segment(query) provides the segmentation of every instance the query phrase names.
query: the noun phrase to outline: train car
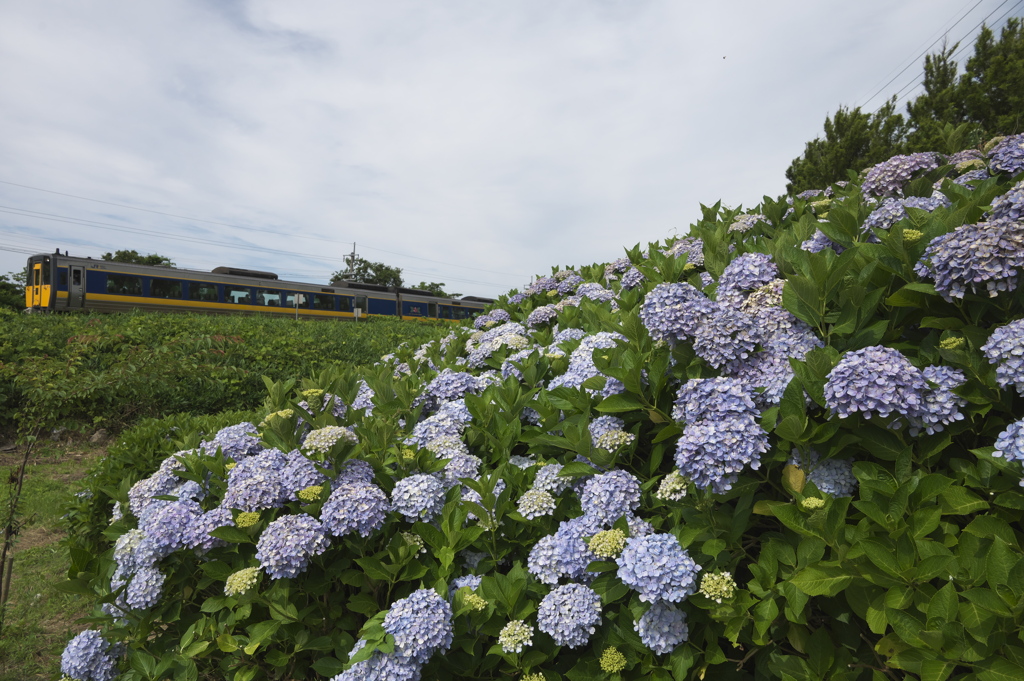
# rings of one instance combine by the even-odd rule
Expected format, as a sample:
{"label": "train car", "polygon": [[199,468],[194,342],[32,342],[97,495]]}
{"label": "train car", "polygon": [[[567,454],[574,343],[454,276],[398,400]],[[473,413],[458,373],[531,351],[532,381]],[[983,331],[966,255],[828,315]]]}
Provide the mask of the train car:
{"label": "train car", "polygon": [[335,280],[330,286],[280,280],[275,273],[220,266],[209,272],[164,266],[137,265],[63,255],[59,252],[31,256],[27,263],[26,310],[30,312],[48,312],[86,310],[105,312],[129,311],[133,309],[188,312],[262,314],[345,320],[378,316],[454,320],[470,318],[482,312],[492,299],[467,296],[460,299],[436,297],[425,291]]}

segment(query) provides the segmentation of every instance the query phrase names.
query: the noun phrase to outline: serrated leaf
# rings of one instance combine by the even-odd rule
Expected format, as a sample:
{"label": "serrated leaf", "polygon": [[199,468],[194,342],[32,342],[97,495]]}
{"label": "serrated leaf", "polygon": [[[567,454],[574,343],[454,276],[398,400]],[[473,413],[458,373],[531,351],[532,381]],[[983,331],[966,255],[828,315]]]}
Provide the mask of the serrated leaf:
{"label": "serrated leaf", "polygon": [[834,596],[847,587],[854,578],[839,568],[820,566],[806,568],[793,577],[790,581],[800,591],[810,596]]}

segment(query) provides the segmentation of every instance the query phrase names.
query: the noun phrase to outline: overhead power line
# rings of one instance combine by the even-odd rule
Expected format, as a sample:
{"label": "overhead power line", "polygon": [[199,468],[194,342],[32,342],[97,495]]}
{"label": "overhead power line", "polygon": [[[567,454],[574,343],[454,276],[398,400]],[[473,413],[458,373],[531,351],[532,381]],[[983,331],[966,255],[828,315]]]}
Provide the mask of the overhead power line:
{"label": "overhead power line", "polygon": [[[4,184],[46,193],[149,213],[159,215],[252,232],[258,232],[281,236],[280,230],[270,230],[233,224],[224,222],[188,216],[121,203],[102,200],[8,181],[0,180],[0,184]],[[498,272],[488,269],[441,261],[378,248],[364,243],[363,247],[403,257],[447,266],[521,278],[526,275]],[[328,243],[343,244],[347,246],[354,242],[296,233],[290,234],[288,238],[300,238]]]}

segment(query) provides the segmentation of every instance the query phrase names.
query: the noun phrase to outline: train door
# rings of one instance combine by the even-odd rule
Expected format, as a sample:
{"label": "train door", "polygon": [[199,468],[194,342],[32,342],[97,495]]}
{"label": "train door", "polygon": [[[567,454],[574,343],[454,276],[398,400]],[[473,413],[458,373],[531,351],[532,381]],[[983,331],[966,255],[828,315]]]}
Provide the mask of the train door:
{"label": "train door", "polygon": [[69,297],[68,304],[70,308],[82,308],[84,305],[85,291],[85,267],[72,265],[70,268]]}
{"label": "train door", "polygon": [[43,263],[39,262],[33,262],[28,281],[26,301],[29,308],[37,308],[41,306],[42,295],[41,294],[42,272]]}

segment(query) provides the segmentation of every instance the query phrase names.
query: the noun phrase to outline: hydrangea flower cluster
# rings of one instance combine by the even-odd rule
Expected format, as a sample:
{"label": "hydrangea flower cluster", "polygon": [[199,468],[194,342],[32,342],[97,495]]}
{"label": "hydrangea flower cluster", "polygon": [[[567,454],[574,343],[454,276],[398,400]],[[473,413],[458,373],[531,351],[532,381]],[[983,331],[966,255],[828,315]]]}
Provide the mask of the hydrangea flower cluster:
{"label": "hydrangea flower cluster", "polygon": [[[557,377],[549,383],[549,389],[561,386],[580,387],[589,378],[602,375],[597,369],[593,360],[594,350],[615,348],[619,340],[626,341],[625,335],[613,332],[600,332],[584,338],[570,356],[570,363],[565,373]],[[622,392],[625,387],[617,380],[609,377],[601,394],[605,396]]]}
{"label": "hydrangea flower cluster", "polygon": [[875,416],[886,418],[894,413],[908,415],[920,411],[922,403],[922,393],[928,387],[922,374],[897,350],[883,346],[873,346],[847,353],[828,375],[824,390],[827,406],[842,419],[860,411],[867,417]]}
{"label": "hydrangea flower cluster", "polygon": [[704,266],[703,244],[702,240],[696,237],[684,237],[676,241],[668,248],[662,251],[664,255],[672,257],[681,257],[685,254],[687,258],[687,263],[699,267]]}
{"label": "hydrangea flower cluster", "polygon": [[485,329],[498,324],[502,324],[510,321],[511,317],[508,311],[501,308],[496,308],[488,313],[477,316],[474,322],[474,328],[479,329]]}
{"label": "hydrangea flower cluster", "polygon": [[673,604],[665,601],[659,601],[652,604],[635,624],[635,630],[640,637],[643,643],[655,653],[660,654],[670,653],[681,643],[687,640],[689,631],[686,621],[686,614]]}
{"label": "hydrangea flower cluster", "polygon": [[625,423],[621,418],[606,415],[594,419],[588,426],[594,447],[603,448],[612,451],[625,444],[633,442],[636,436],[624,431],[623,427]]}
{"label": "hydrangea flower cluster", "polygon": [[[348,670],[332,678],[331,681],[418,681],[421,677],[421,664],[413,658],[394,653],[383,653],[378,650],[373,653],[370,658],[353,664]],[[350,660],[367,645],[366,639],[359,639],[350,654]]]}
{"label": "hydrangea flower cluster", "polygon": [[829,239],[819,228],[809,239],[802,242],[800,249],[813,253],[817,253],[830,247],[837,254],[841,254],[845,248]]}
{"label": "hydrangea flower cluster", "polygon": [[1009,385],[1013,386],[1019,394],[1024,394],[1024,318],[996,328],[981,349],[990,363],[995,365],[996,381],[999,386],[1004,388]]}
{"label": "hydrangea flower cluster", "polygon": [[528,316],[526,324],[530,327],[536,327],[548,324],[557,318],[558,310],[554,305],[543,305],[533,310]]}
{"label": "hydrangea flower cluster", "polygon": [[773,226],[773,223],[763,214],[756,213],[752,214],[743,214],[737,215],[727,231],[732,232],[737,232],[744,233],[754,228],[759,222],[764,223],[769,226]]}
{"label": "hydrangea flower cluster", "polygon": [[1024,133],[1006,137],[991,149],[988,154],[990,168],[1013,176],[1024,171]]}
{"label": "hydrangea flower cluster", "polygon": [[506,653],[521,653],[524,647],[531,646],[534,629],[531,625],[526,624],[524,620],[512,620],[502,629],[498,637],[498,643]]}
{"label": "hydrangea flower cluster", "polygon": [[673,534],[661,533],[627,539],[626,546],[618,560],[619,567],[617,573],[622,582],[637,592],[642,601],[651,603],[662,601],[677,603],[694,593],[696,578],[699,568],[680,545],[678,540]]}
{"label": "hydrangea flower cluster", "polygon": [[614,292],[606,288],[595,282],[587,282],[580,285],[575,292],[577,296],[600,302],[609,302],[614,300],[615,296]]}
{"label": "hydrangea flower cluster", "polygon": [[[1009,461],[1024,461],[1024,419],[1012,423],[1000,433],[995,442],[995,449],[993,456],[1004,458]],[[1024,480],[1022,480],[1022,486],[1024,486]]]}
{"label": "hydrangea flower cluster", "polygon": [[356,531],[363,537],[368,537],[382,527],[391,508],[384,491],[370,482],[345,482],[334,489],[321,511],[321,521],[325,530],[334,536],[341,537]]}
{"label": "hydrangea flower cluster", "polygon": [[702,322],[717,310],[717,305],[701,292],[688,283],[658,284],[646,297],[640,311],[641,320],[654,340],[663,340],[673,343],[686,340],[695,335]]}
{"label": "hydrangea flower cluster", "polygon": [[645,275],[636,267],[632,265],[621,278],[621,287],[626,290],[630,290],[641,286],[646,279]]}
{"label": "hydrangea flower cluster", "polygon": [[991,298],[1002,292],[1015,290],[1018,282],[1018,273],[1024,265],[1024,223],[1002,220],[963,225],[931,241],[913,270],[917,275],[934,280],[936,289],[948,302],[955,298],[963,298],[968,289],[976,293],[982,283]]}
{"label": "hydrangea flower cluster", "polygon": [[940,207],[946,207],[950,205],[950,201],[942,194],[930,197],[885,198],[879,206],[868,217],[865,221],[863,227],[865,231],[870,228],[874,228],[887,230],[898,221],[908,217],[907,207],[916,208],[930,212]]}
{"label": "hydrangea flower cluster", "polygon": [[704,318],[693,341],[693,349],[698,356],[714,368],[733,366],[752,356],[761,339],[761,335],[752,318],[737,310],[721,306],[713,313]]}
{"label": "hydrangea flower cluster", "polygon": [[513,351],[521,350],[531,345],[525,329],[522,325],[514,322],[507,322],[483,332],[477,332],[481,335],[474,334],[466,343],[466,349],[469,353],[466,362],[472,368],[481,368],[485,366],[487,358],[502,348],[506,348]]}
{"label": "hydrangea flower cluster", "polygon": [[938,156],[933,152],[922,152],[908,155],[897,155],[872,167],[868,172],[862,185],[862,191],[865,196],[893,196],[901,193],[904,187],[913,177],[917,172],[925,172],[938,168],[939,164]]}
{"label": "hydrangea flower cluster", "polygon": [[613,674],[617,673],[625,669],[627,665],[627,660],[623,654],[615,647],[610,646],[605,648],[599,660],[599,665],[602,671]]}
{"label": "hydrangea flower cluster", "polygon": [[534,488],[526,491],[520,498],[517,507],[518,512],[526,518],[531,520],[540,517],[552,514],[557,506],[557,502],[550,492],[543,490]]}
{"label": "hydrangea flower cluster", "polygon": [[261,574],[258,567],[248,567],[237,571],[231,574],[227,579],[225,585],[224,592],[226,596],[231,597],[244,594],[259,584],[261,578]]}
{"label": "hydrangea flower cluster", "polygon": [[478,394],[483,388],[479,379],[468,372],[458,372],[446,367],[426,385],[422,393],[414,402],[414,406],[424,405],[427,412],[435,411],[440,404],[460,399],[469,393]]}
{"label": "hydrangea flower cluster", "polygon": [[730,599],[735,595],[736,583],[730,572],[715,572],[705,574],[702,579],[699,591],[705,597],[718,603]]}
{"label": "hydrangea flower cluster", "polygon": [[835,497],[844,497],[851,496],[856,492],[858,481],[853,473],[854,460],[833,458],[824,461],[820,461],[820,455],[813,450],[802,456],[797,450],[793,450],[792,456],[788,461],[789,465],[794,465],[800,468],[806,473],[808,481],[812,482],[820,491]]}
{"label": "hydrangea flower cluster", "polygon": [[271,579],[277,579],[295,577],[307,569],[310,558],[323,553],[330,546],[323,525],[308,514],[283,515],[270,523],[261,535],[257,543],[256,558]]}
{"label": "hydrangea flower cluster", "polygon": [[326,454],[337,442],[346,442],[352,444],[358,443],[358,438],[352,430],[346,427],[338,426],[328,426],[310,432],[303,442],[303,448],[310,451],[321,454]]}
{"label": "hydrangea flower cluster", "polygon": [[592,537],[589,543],[590,550],[597,556],[603,558],[615,558],[620,554],[625,546],[626,536],[620,529],[612,529],[599,532]]}
{"label": "hydrangea flower cluster", "polygon": [[993,200],[989,216],[991,220],[1001,220],[1013,222],[1019,222],[1024,220],[1024,181],[1020,181],[1008,192],[1000,196]]}
{"label": "hydrangea flower cluster", "polygon": [[422,474],[416,474],[402,479],[397,482],[392,493],[392,508],[403,515],[412,523],[420,520],[429,521],[439,514],[443,509],[445,497],[445,489],[443,484],[436,478],[430,475]]}
{"label": "hydrangea flower cluster", "polygon": [[211,456],[216,454],[219,448],[225,458],[237,461],[257,453],[262,449],[256,426],[248,422],[244,422],[220,430],[212,440],[200,442],[200,449],[206,454]]}
{"label": "hydrangea flower cluster", "polygon": [[600,622],[601,614],[601,603],[599,595],[588,587],[580,584],[567,584],[555,588],[542,599],[538,612],[538,628],[552,637],[557,645],[564,645],[574,649],[586,644]]}
{"label": "hydrangea flower cluster", "polygon": [[585,516],[596,519],[600,524],[610,524],[624,516],[630,517],[640,504],[640,483],[636,477],[624,470],[614,470],[591,477],[584,485],[580,493],[580,500]]}
{"label": "hydrangea flower cluster", "polygon": [[770,255],[759,253],[745,253],[732,260],[726,267],[718,281],[717,300],[720,304],[736,308],[743,302],[745,292],[750,291],[770,282],[776,278],[778,270]]}
{"label": "hydrangea flower cluster", "polygon": [[680,501],[687,496],[688,488],[688,482],[677,469],[672,471],[663,478],[655,495],[659,499],[667,501]]}
{"label": "hydrangea flower cluster", "polygon": [[585,570],[591,561],[598,560],[585,541],[603,527],[597,518],[585,515],[562,522],[555,534],[546,536],[535,543],[528,556],[528,571],[542,583],[557,584],[560,578],[564,576],[573,580],[581,580],[595,576]]}
{"label": "hydrangea flower cluster", "polygon": [[61,671],[76,681],[111,681],[118,676],[117,659],[123,655],[123,647],[106,641],[98,630],[89,630],[83,631],[71,639],[61,655]]}
{"label": "hydrangea flower cluster", "polygon": [[409,596],[393,603],[383,621],[383,629],[395,638],[396,651],[403,656],[412,658],[421,663],[427,662],[434,653],[447,651],[453,639],[452,612],[450,604],[432,589],[419,589]]}

